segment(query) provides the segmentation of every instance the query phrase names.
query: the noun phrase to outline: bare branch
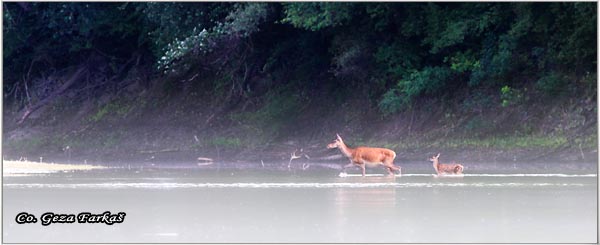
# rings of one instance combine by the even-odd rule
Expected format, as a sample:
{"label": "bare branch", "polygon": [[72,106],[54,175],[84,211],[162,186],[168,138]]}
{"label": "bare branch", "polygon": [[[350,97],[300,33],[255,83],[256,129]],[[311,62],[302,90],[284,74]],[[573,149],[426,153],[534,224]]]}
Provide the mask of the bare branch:
{"label": "bare branch", "polygon": [[[291,164],[292,160],[297,159],[302,157],[303,153],[299,154],[301,155],[296,155],[297,150],[296,150],[292,153],[291,154],[290,159],[288,163],[288,169],[292,168],[291,167]],[[302,148],[300,151],[302,152]]]}

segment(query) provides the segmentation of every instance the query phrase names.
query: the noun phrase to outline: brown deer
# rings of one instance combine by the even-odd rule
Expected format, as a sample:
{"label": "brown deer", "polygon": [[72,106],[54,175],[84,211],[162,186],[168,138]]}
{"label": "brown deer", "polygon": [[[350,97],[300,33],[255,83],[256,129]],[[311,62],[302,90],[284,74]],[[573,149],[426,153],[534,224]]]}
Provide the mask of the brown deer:
{"label": "brown deer", "polygon": [[443,164],[439,162],[440,153],[439,153],[435,156],[433,156],[428,160],[433,162],[433,167],[436,171],[437,175],[452,174],[462,174],[462,173],[464,169],[463,165],[454,163],[450,164]]}
{"label": "brown deer", "polygon": [[395,171],[398,171],[401,175],[401,169],[399,166],[395,166],[393,162],[396,156],[395,152],[389,149],[382,148],[362,147],[351,148],[346,146],[339,134],[336,134],[336,139],[331,143],[327,145],[328,149],[338,148],[345,156],[349,158],[350,163],[344,166],[343,169],[344,173],[346,168],[354,166],[359,166],[362,170],[362,176],[365,176],[366,169],[364,168],[367,166],[371,167],[381,165],[387,169],[389,174],[393,176]]}

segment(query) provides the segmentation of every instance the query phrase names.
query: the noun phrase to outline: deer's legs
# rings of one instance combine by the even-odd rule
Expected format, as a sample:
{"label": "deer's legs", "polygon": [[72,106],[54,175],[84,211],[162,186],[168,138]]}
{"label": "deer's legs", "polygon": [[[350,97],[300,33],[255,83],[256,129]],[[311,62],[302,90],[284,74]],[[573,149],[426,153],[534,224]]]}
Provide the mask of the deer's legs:
{"label": "deer's legs", "polygon": [[348,164],[343,166],[342,171],[343,172],[345,173],[346,172],[346,168],[353,167],[354,166],[354,162],[353,164],[352,162]]}
{"label": "deer's legs", "polygon": [[394,176],[394,173],[392,167],[388,167],[386,166],[387,171],[388,169],[389,176]]}
{"label": "deer's legs", "polygon": [[396,166],[392,164],[392,165],[385,166],[392,171],[399,171],[400,173],[400,167]]}
{"label": "deer's legs", "polygon": [[394,174],[393,171],[398,171],[401,175],[401,168],[397,166],[396,167],[393,163],[393,160],[389,161],[389,160],[385,162],[384,161],[384,166],[387,168],[390,173],[390,174]]}
{"label": "deer's legs", "polygon": [[361,164],[359,165],[362,169],[362,176],[364,177],[366,173],[366,171],[365,164]]}

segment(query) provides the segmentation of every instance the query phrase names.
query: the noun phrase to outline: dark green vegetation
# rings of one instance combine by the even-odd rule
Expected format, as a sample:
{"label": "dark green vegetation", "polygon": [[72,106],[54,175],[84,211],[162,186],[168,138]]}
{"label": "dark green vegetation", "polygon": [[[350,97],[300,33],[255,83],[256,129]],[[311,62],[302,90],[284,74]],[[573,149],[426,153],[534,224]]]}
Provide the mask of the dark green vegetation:
{"label": "dark green vegetation", "polygon": [[312,150],[314,154],[326,154],[322,147],[339,131],[349,143],[386,146],[398,151],[401,159],[426,159],[423,155],[438,151],[455,152],[458,159],[493,159],[534,158],[559,155],[562,159],[589,160],[597,146],[596,3],[550,3],[4,3],[4,151],[11,157],[65,154],[65,146],[75,155],[98,159],[105,157],[144,159],[150,156],[140,152],[165,151],[189,160],[191,156],[233,157],[261,159],[274,156],[287,157],[296,147]]}

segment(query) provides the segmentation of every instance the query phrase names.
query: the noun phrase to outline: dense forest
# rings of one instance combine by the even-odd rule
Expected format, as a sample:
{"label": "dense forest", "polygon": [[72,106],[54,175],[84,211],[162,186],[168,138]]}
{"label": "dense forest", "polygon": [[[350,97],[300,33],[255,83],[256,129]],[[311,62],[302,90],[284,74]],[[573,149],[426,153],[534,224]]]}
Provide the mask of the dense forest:
{"label": "dense forest", "polygon": [[564,159],[582,160],[594,157],[597,146],[597,3],[585,2],[368,3],[326,2],[278,3],[188,2],[114,3],[5,3],[3,7],[3,49],[4,149],[11,157],[49,155],[94,155],[98,152],[114,156],[135,158],[141,152],[179,152],[181,156],[218,156],[240,154],[244,159],[251,152],[289,157],[289,152],[300,148],[320,154],[337,132],[346,136],[350,144],[369,144],[389,147],[398,151],[401,159],[424,159],[423,153],[444,150],[479,152],[460,156],[471,159],[482,159],[481,152],[494,152],[498,159],[564,154]]}

